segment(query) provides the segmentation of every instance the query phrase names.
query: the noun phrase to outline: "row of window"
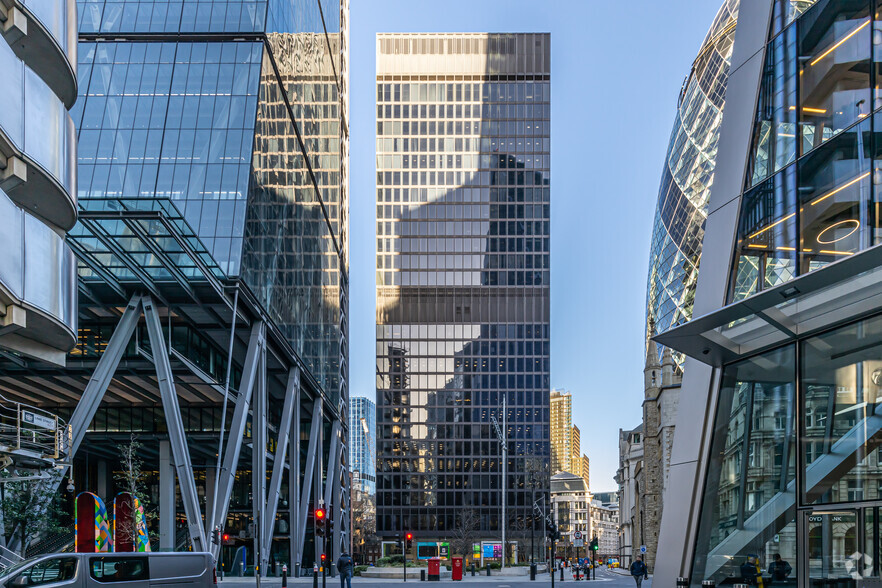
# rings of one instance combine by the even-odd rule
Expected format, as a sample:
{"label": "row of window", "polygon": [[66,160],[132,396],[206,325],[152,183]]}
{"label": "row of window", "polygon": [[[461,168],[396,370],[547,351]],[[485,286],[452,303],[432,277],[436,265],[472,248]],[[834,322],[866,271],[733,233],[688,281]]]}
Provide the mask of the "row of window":
{"label": "row of window", "polygon": [[550,104],[520,104],[496,104],[472,105],[466,104],[448,105],[445,109],[443,105],[422,105],[412,104],[377,106],[377,119],[451,119],[459,121],[466,119],[500,120],[505,119],[517,120],[550,119]]}
{"label": "row of window", "polygon": [[473,138],[469,137],[461,138],[442,138],[414,139],[406,138],[399,138],[377,139],[377,153],[410,152],[470,152],[479,151],[486,154],[494,154],[501,153],[505,154],[538,152],[545,153],[550,152],[550,139],[530,138],[505,138],[491,137]]}
{"label": "row of window", "polygon": [[[537,187],[502,188],[494,187],[472,187],[460,186],[452,189],[442,188],[381,188],[377,190],[377,202],[406,202],[409,210],[413,209],[416,203],[479,203],[502,202],[550,202],[550,189]],[[404,216],[402,207],[401,213],[395,216],[399,218]]]}
{"label": "row of window", "polygon": [[490,120],[457,122],[437,123],[397,121],[377,122],[377,136],[411,137],[420,135],[461,136],[469,136],[480,135],[486,137],[550,137],[551,123],[547,120],[529,119],[530,120],[508,121]]}
{"label": "row of window", "polygon": [[528,83],[505,82],[501,83],[394,83],[377,83],[377,102],[517,102],[550,102],[550,83]]}
{"label": "row of window", "polygon": [[510,339],[516,342],[526,339],[548,339],[550,335],[550,328],[548,324],[517,324],[494,323],[490,324],[411,324],[377,325],[377,340],[426,339],[432,340],[451,339],[482,339],[478,341],[468,341],[472,348],[480,351],[480,355],[487,355],[496,343],[490,340],[499,340]]}

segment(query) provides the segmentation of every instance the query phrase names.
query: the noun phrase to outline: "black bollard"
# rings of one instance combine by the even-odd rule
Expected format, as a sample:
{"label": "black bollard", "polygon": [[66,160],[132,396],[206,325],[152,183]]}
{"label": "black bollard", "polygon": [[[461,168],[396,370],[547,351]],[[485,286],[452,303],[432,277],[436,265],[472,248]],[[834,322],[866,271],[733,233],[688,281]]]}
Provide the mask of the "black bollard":
{"label": "black bollard", "polygon": [[420,580],[422,581],[426,581],[426,571],[425,569],[421,569],[420,572]]}
{"label": "black bollard", "polygon": [[474,562],[473,562],[471,566],[471,574],[473,577],[476,576],[476,566]]}
{"label": "black bollard", "polygon": [[314,563],[313,570],[313,588],[318,588],[318,566]]}
{"label": "black bollard", "polygon": [[530,566],[530,580],[535,582],[537,570],[537,564],[535,563],[531,563]]}
{"label": "black bollard", "polygon": [[560,581],[563,582],[564,580],[564,575],[565,571],[563,566],[561,566],[560,569]]}
{"label": "black bollard", "polygon": [[281,583],[282,588],[287,588],[287,565],[283,565],[282,568],[282,585]]}
{"label": "black bollard", "polygon": [[690,581],[688,577],[678,577],[676,583],[677,588],[688,588],[690,583]]}
{"label": "black bollard", "polygon": [[491,576],[491,568],[489,562],[486,566],[486,574],[488,577]]}
{"label": "black bollard", "polygon": [[702,588],[715,588],[715,581],[713,580],[706,580],[702,581]]}

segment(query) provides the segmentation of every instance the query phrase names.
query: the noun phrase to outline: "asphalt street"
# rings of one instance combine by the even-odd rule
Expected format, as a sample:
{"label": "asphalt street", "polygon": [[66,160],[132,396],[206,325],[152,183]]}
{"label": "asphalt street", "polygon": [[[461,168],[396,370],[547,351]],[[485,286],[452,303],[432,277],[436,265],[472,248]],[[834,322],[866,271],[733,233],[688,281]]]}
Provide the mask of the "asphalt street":
{"label": "asphalt street", "polygon": [[[409,579],[406,584],[413,585],[423,584],[423,588],[441,587],[452,588],[463,585],[480,583],[488,585],[488,588],[533,588],[550,586],[551,580],[547,574],[540,574],[534,582],[530,581],[528,576],[476,576],[466,575],[463,581],[455,582],[447,578],[439,582],[423,583],[417,580]],[[624,570],[616,572],[601,567],[597,569],[596,580],[575,582],[571,574],[565,575],[563,586],[588,588],[592,582],[603,588],[635,588],[635,581]],[[218,582],[219,586],[230,588],[251,588],[257,586],[255,578],[228,578]],[[352,583],[353,588],[367,587],[379,584],[404,584],[402,579],[365,579],[354,577]],[[288,585],[307,588],[312,586],[312,578],[288,579]],[[281,578],[269,578],[261,580],[261,586],[277,588],[281,585]],[[329,578],[325,581],[327,588],[338,588],[339,578]],[[643,588],[652,588],[652,578],[641,583]],[[555,578],[555,586],[561,586],[559,571]],[[319,579],[319,588],[321,588],[321,579]]]}

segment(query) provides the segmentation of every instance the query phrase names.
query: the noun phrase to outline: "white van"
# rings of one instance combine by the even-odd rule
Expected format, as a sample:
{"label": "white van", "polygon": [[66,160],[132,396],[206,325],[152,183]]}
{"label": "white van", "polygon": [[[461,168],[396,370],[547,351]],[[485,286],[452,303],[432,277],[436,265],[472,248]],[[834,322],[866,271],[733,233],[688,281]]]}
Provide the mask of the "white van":
{"label": "white van", "polygon": [[191,588],[213,587],[217,584],[214,561],[210,553],[158,553],[66,553],[45,555],[32,558],[0,571],[0,588],[13,588],[43,586],[47,588],[87,588],[110,587],[149,588],[155,587],[172,588],[186,587]]}

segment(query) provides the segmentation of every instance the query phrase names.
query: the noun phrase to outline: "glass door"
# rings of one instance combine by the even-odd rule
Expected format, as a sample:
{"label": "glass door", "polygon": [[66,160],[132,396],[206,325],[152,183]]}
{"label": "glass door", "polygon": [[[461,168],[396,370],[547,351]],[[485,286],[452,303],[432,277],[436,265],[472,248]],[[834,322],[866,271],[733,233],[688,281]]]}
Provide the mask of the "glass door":
{"label": "glass door", "polygon": [[805,576],[808,580],[806,585],[810,588],[848,588],[855,584],[855,580],[863,576],[861,563],[863,551],[860,538],[864,533],[858,517],[859,510],[841,510],[839,511],[813,511],[806,514],[805,541],[807,572]]}

